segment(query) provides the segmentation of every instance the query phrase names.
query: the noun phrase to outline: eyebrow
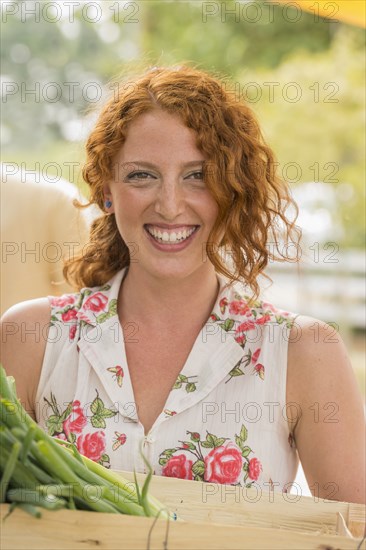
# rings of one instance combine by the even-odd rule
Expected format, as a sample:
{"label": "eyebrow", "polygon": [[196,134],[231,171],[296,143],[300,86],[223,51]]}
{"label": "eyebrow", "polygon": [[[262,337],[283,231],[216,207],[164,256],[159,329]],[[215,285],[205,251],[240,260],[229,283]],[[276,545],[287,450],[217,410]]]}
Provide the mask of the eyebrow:
{"label": "eyebrow", "polygon": [[[129,165],[134,166],[141,167],[145,167],[154,169],[158,169],[158,166],[153,163],[147,162],[148,161],[143,161],[133,160],[135,161],[130,161],[122,163],[123,168],[128,168]],[[191,161],[184,163],[181,164],[181,166],[186,167],[194,166],[198,166],[198,165],[202,166],[205,162],[204,160],[199,160],[195,161]]]}

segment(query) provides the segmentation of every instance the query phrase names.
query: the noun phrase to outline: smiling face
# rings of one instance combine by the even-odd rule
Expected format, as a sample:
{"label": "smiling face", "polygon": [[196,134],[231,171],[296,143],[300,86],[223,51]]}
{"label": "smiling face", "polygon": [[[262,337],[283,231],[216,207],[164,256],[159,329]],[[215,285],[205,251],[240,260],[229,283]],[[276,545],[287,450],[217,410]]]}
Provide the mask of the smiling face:
{"label": "smiling face", "polygon": [[140,116],[130,124],[125,142],[115,159],[115,177],[104,190],[106,200],[110,199],[113,205],[105,210],[115,213],[118,229],[123,239],[129,248],[131,257],[130,272],[144,271],[155,277],[164,278],[178,277],[183,278],[198,272],[200,276],[213,271],[213,267],[205,253],[209,235],[218,214],[218,206],[203,180],[203,164],[206,159],[196,146],[194,131],[186,127],[179,117],[160,110],[154,110]]}

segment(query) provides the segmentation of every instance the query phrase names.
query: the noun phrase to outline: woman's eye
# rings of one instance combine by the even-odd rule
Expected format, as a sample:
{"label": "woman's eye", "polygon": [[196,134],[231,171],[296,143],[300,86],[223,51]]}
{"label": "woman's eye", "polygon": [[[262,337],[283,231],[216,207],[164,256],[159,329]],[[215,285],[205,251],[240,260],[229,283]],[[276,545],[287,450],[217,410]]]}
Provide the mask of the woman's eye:
{"label": "woman's eye", "polygon": [[140,180],[140,179],[144,180],[149,178],[153,178],[154,177],[150,174],[146,172],[138,171],[139,172],[134,172],[128,175],[128,179],[133,180]]}
{"label": "woman's eye", "polygon": [[201,171],[197,171],[188,175],[187,178],[199,180],[203,180],[203,172]]}

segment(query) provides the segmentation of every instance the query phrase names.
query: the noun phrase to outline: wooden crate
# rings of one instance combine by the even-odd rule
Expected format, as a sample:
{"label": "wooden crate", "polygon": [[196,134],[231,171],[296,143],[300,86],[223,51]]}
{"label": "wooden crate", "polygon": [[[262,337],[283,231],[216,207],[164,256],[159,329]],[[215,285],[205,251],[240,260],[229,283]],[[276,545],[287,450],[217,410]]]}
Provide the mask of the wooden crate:
{"label": "wooden crate", "polygon": [[[168,523],[163,519],[141,518],[89,512],[63,510],[56,512],[42,511],[42,519],[36,519],[19,510],[15,510],[1,525],[1,550],[50,550],[109,549],[127,550],[136,549],[199,550],[272,549],[351,549],[356,550],[365,527],[365,507],[361,505],[335,502],[314,502],[313,498],[303,497],[290,503],[290,495],[262,493],[259,498],[254,489],[243,491],[240,487],[225,486],[153,476],[151,492],[172,511],[176,511],[180,520]],[[7,513],[8,505],[1,505],[1,519]],[[123,471],[124,477],[132,480],[132,474]]]}

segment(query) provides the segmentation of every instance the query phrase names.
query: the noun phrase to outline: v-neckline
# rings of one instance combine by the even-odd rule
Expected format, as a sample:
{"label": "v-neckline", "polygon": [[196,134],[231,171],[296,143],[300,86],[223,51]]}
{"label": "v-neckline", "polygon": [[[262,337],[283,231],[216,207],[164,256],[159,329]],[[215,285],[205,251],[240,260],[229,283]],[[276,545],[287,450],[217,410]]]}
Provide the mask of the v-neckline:
{"label": "v-neckline", "polygon": [[[85,355],[100,379],[108,396],[117,407],[119,412],[130,421],[139,423],[146,438],[162,422],[174,414],[178,414],[191,407],[204,398],[230,371],[241,358],[243,354],[243,349],[230,334],[222,330],[217,323],[210,323],[210,317],[199,332],[183,366],[176,379],[182,382],[180,386],[171,388],[164,405],[147,434],[138,417],[135,396],[128,364],[124,339],[125,335],[117,314],[96,326],[88,332],[89,337],[79,340],[79,349]],[[119,294],[120,288],[126,271],[122,271],[113,281],[111,285],[109,300],[115,299]],[[219,290],[213,310],[217,309],[226,281],[219,277]],[[117,376],[111,372],[118,367],[123,369],[123,383],[119,386]],[[98,345],[92,344],[98,337]],[[195,387],[191,386],[186,387],[188,383],[193,383]],[[92,331],[96,331],[95,337]]]}

